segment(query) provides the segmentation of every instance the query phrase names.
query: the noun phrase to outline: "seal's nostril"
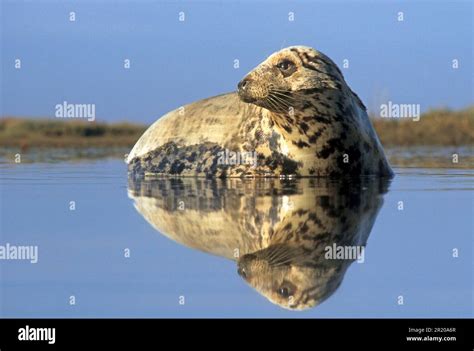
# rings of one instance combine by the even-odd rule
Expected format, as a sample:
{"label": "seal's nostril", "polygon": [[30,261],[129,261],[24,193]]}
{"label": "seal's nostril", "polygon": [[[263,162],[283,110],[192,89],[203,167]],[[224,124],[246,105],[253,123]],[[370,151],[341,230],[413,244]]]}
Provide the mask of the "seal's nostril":
{"label": "seal's nostril", "polygon": [[248,80],[246,79],[244,79],[238,83],[238,88],[241,90],[245,90],[246,85],[247,87]]}
{"label": "seal's nostril", "polygon": [[238,269],[238,273],[241,277],[245,279],[247,277],[247,273],[245,269],[246,268],[239,267]]}

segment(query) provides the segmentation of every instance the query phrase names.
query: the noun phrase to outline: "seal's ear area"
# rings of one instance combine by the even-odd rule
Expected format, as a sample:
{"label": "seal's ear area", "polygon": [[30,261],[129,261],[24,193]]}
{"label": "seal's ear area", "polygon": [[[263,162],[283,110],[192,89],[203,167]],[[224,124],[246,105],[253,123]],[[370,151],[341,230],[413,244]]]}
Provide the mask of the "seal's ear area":
{"label": "seal's ear area", "polygon": [[309,47],[299,46],[294,46],[287,49],[297,55],[303,67],[309,70],[311,70],[318,74],[321,74],[335,81],[343,81],[344,79],[343,75],[341,71],[338,67],[329,57],[322,53],[314,49]]}

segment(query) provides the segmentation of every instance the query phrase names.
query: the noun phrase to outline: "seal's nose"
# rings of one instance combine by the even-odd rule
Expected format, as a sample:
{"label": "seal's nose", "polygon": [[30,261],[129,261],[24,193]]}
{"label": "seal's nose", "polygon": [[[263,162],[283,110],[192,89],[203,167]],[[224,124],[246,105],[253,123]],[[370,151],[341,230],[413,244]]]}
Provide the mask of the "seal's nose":
{"label": "seal's nose", "polygon": [[248,78],[245,78],[239,82],[238,85],[238,89],[242,91],[246,89],[246,87],[248,84]]}
{"label": "seal's nose", "polygon": [[240,276],[245,279],[247,278],[247,271],[245,267],[243,267],[239,266],[237,271],[239,276]]}
{"label": "seal's nose", "polygon": [[251,265],[253,261],[257,259],[256,255],[249,253],[251,254],[246,254],[242,256],[238,262],[237,267],[238,265],[237,273],[244,279],[248,281],[251,279]]}
{"label": "seal's nose", "polygon": [[252,81],[248,78],[243,78],[238,84],[238,94],[241,100],[247,103],[251,103],[255,101],[255,99],[252,95],[252,89],[251,85]]}

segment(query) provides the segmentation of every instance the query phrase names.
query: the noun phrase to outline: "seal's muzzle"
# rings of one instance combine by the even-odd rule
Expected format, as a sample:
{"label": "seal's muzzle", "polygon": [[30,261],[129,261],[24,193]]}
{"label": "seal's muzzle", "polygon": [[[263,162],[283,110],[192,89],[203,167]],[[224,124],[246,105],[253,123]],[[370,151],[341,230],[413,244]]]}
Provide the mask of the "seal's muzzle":
{"label": "seal's muzzle", "polygon": [[250,87],[252,81],[248,78],[243,78],[238,84],[238,92],[239,98],[243,101],[247,103],[251,103],[256,101],[256,99],[252,96]]}

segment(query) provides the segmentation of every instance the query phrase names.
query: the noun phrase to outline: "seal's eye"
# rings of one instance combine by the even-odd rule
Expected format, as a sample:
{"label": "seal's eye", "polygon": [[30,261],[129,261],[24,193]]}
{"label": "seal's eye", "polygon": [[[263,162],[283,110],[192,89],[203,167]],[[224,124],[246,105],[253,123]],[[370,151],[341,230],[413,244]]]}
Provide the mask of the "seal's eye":
{"label": "seal's eye", "polygon": [[290,67],[294,66],[293,62],[292,62],[289,60],[284,60],[280,62],[277,65],[278,68],[285,71],[289,69]]}
{"label": "seal's eye", "polygon": [[296,71],[296,67],[295,65],[292,61],[288,60],[284,60],[282,61],[281,61],[276,65],[278,69],[282,72],[285,77],[287,77],[294,73]]}

